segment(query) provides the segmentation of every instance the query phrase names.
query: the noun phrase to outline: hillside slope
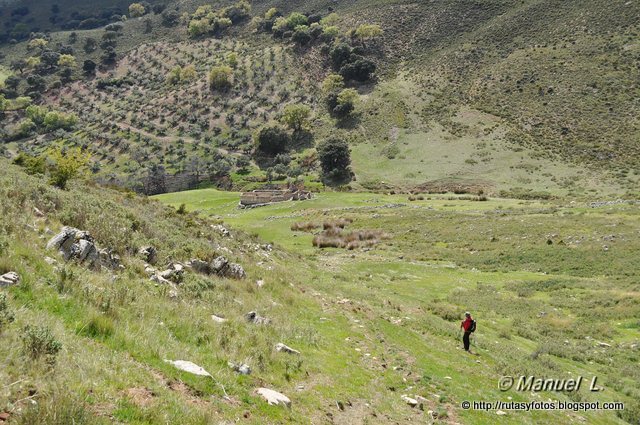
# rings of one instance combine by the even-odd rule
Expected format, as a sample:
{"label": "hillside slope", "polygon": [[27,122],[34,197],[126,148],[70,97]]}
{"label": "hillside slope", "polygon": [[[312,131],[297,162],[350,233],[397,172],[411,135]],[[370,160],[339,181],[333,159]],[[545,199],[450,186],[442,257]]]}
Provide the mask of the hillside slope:
{"label": "hillside slope", "polygon": [[[640,174],[635,159],[638,154],[638,29],[639,5],[635,2],[529,0],[525,1],[424,2],[359,0],[335,3],[326,1],[300,2],[254,1],[251,16],[261,16],[274,5],[285,15],[298,11],[321,17],[337,11],[337,25],[343,33],[364,23],[378,23],[385,33],[374,43],[350,42],[377,65],[376,80],[356,86],[362,99],[351,121],[340,123],[327,113],[320,90],[320,81],[333,70],[326,51],[339,42],[315,42],[305,47],[255,31],[255,24],[245,21],[220,36],[189,39],[184,23],[163,24],[164,15],[154,13],[123,22],[115,46],[117,63],[98,72],[97,78],[85,78],[76,70],[76,82],[58,84],[55,75],[45,76],[49,88],[42,102],[79,116],[78,131],[65,135],[69,143],[90,148],[94,153],[99,180],[140,189],[146,176],[161,167],[163,172],[200,174],[199,158],[206,169],[224,169],[251,156],[253,133],[278,118],[287,104],[308,104],[314,111],[310,137],[290,149],[289,174],[302,172],[307,180],[314,179],[314,169],[296,168],[308,163],[314,143],[335,133],[347,139],[352,147],[356,187],[383,187],[389,185],[405,189],[433,181],[470,182],[492,193],[526,190],[581,197],[594,193],[634,196]],[[218,96],[207,89],[207,72],[233,52],[240,57],[231,93]],[[102,49],[87,53],[82,47],[88,38],[100,40],[108,30],[76,30],[74,50],[79,66],[86,58],[99,63]],[[194,65],[198,76],[193,82],[172,87],[164,82],[173,67]],[[249,179],[233,173],[229,176],[234,187],[247,187],[268,177],[265,166],[254,161]],[[37,151],[55,137],[20,139],[4,148],[11,155],[20,150]],[[3,47],[6,67],[17,58],[33,55],[25,42]],[[52,32],[50,45],[67,45],[71,32]],[[193,12],[198,2],[177,3],[178,13]],[[19,121],[21,114],[9,114],[7,129]]]}
{"label": "hillside slope", "polygon": [[[67,192],[59,190],[3,161],[0,272],[17,271],[20,283],[1,289],[1,381],[11,383],[0,392],[0,406],[16,424],[121,423],[218,423],[238,418],[245,423],[407,423],[435,418],[442,423],[572,423],[577,420],[595,424],[632,423],[638,419],[637,393],[638,302],[634,255],[638,242],[638,208],[631,204],[607,204],[588,209],[586,205],[495,200],[484,203],[444,196],[407,203],[405,196],[327,193],[311,201],[292,202],[251,210],[237,210],[237,194],[210,190],[163,195],[161,200],[187,208],[163,207],[156,201],[75,182]],[[68,262],[44,245],[65,224],[89,231],[99,246],[110,248],[121,257],[122,269],[95,271],[76,261]],[[153,283],[138,250],[147,244],[157,248],[157,270],[194,258],[208,260],[222,254],[245,267],[247,278],[235,281],[186,270],[180,283]],[[506,400],[507,396],[519,402],[541,397],[569,401],[622,401],[626,410],[603,412],[510,412],[502,417],[494,412],[461,410],[462,400]],[[504,374],[565,375],[598,377],[605,393],[539,394],[497,391],[496,382]],[[313,234],[289,229],[294,222],[328,222],[351,219],[349,230],[384,231],[389,237],[369,248],[319,250],[311,245]],[[461,352],[456,334],[460,312],[470,308],[480,321],[472,360]],[[254,391],[259,387],[275,389],[292,399],[291,409],[268,405]],[[189,360],[205,368],[214,379],[179,371],[164,360]],[[248,322],[244,315],[253,310],[271,322],[261,325]],[[245,363],[253,370],[249,376],[237,374],[227,363]],[[280,341],[302,352],[289,355],[274,348]],[[422,407],[409,407],[402,395],[418,399]],[[224,316],[228,322],[218,324],[211,315]],[[229,235],[215,225],[223,219]],[[618,224],[614,230],[606,229],[613,219]],[[62,345],[52,350],[50,338]]]}

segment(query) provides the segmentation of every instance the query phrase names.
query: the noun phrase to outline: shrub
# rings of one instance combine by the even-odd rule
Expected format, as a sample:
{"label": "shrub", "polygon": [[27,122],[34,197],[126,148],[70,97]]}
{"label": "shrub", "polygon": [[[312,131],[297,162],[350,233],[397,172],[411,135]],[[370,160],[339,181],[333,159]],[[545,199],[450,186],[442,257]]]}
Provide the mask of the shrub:
{"label": "shrub", "polygon": [[302,129],[308,124],[308,120],[311,114],[311,108],[306,105],[297,104],[295,105],[287,105],[281,117],[281,122],[286,125],[290,128],[294,130],[298,131]]}
{"label": "shrub", "polygon": [[138,3],[132,3],[129,7],[129,13],[131,17],[139,17],[143,16],[146,12],[145,8],[142,4]]}
{"label": "shrub", "polygon": [[373,39],[380,37],[383,33],[383,31],[379,25],[373,24],[361,24],[355,31],[355,35],[362,40],[366,40]]}
{"label": "shrub", "polygon": [[44,326],[33,326],[27,325],[23,330],[21,337],[23,345],[23,354],[33,360],[36,360],[40,358],[45,358],[48,363],[54,363],[56,356],[63,346],[59,341],[55,339],[50,330],[50,329]]}
{"label": "shrub", "polygon": [[40,174],[44,174],[46,170],[46,162],[44,157],[40,156],[32,156],[24,153],[20,153],[14,160],[14,164],[18,165],[24,168],[27,173],[33,175]]}
{"label": "shrub", "polygon": [[299,26],[306,25],[308,24],[308,17],[298,12],[293,12],[288,16],[286,20],[288,28],[293,30]]}
{"label": "shrub", "polygon": [[68,181],[73,178],[79,175],[80,171],[88,164],[90,156],[78,148],[74,148],[64,151],[60,148],[49,150],[49,157],[53,163],[50,170],[50,183],[61,189],[65,189]]}
{"label": "shrub", "polygon": [[225,90],[231,87],[232,83],[232,77],[233,73],[232,68],[226,65],[220,65],[212,68],[209,74],[209,83],[212,90]]}
{"label": "shrub", "polygon": [[361,58],[351,62],[349,62],[343,65],[340,69],[340,74],[347,80],[353,80],[361,82],[364,82],[370,79],[372,74],[375,72],[376,68],[375,64],[371,61],[365,58]]}
{"label": "shrub", "polygon": [[257,134],[255,138],[256,147],[259,152],[269,155],[276,155],[285,152],[289,141],[289,134],[280,126],[276,125],[262,128]]}
{"label": "shrub", "polygon": [[318,145],[317,150],[321,165],[323,176],[326,180],[337,183],[349,181],[351,176],[351,172],[349,167],[351,162],[350,155],[350,150],[345,140],[336,137],[325,140]]}

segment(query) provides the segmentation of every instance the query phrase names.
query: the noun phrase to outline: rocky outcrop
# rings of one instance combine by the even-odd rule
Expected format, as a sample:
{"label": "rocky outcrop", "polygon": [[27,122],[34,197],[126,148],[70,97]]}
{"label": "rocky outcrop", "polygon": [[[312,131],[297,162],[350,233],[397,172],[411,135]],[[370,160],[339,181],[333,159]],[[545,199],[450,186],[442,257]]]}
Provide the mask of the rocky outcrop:
{"label": "rocky outcrop", "polygon": [[229,262],[227,258],[223,256],[218,256],[209,263],[198,259],[192,259],[186,263],[186,266],[199,273],[209,275],[217,275],[221,277],[233,279],[242,279],[246,277],[246,273],[242,266],[236,263]]}
{"label": "rocky outcrop", "polygon": [[55,249],[61,254],[65,261],[74,260],[95,269],[99,269],[103,267],[113,270],[123,268],[120,257],[107,248],[100,249],[96,244],[92,236],[87,232],[71,227],[64,226],[59,233],[49,240],[46,247],[48,249]]}
{"label": "rocky outcrop", "polygon": [[20,278],[18,274],[16,272],[10,271],[0,276],[0,287],[5,287],[14,285],[19,283],[20,282]]}

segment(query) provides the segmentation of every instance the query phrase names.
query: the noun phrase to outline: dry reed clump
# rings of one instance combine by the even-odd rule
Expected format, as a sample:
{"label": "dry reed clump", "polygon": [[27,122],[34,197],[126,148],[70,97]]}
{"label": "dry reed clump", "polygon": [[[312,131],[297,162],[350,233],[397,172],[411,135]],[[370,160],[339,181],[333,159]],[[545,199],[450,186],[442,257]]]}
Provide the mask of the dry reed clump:
{"label": "dry reed clump", "polygon": [[320,233],[314,237],[312,243],[314,247],[323,248],[331,247],[352,250],[357,248],[374,246],[383,239],[387,239],[388,235],[381,231],[375,230],[362,230],[350,232],[343,232],[341,229],[333,227]]}
{"label": "dry reed clump", "polygon": [[291,231],[295,231],[310,232],[320,227],[320,225],[316,223],[310,222],[296,222],[298,223],[294,223],[290,226]]}
{"label": "dry reed clump", "polygon": [[353,220],[349,218],[340,218],[332,221],[328,221],[323,223],[323,229],[326,230],[333,228],[337,228],[344,229],[345,227],[353,222]]}

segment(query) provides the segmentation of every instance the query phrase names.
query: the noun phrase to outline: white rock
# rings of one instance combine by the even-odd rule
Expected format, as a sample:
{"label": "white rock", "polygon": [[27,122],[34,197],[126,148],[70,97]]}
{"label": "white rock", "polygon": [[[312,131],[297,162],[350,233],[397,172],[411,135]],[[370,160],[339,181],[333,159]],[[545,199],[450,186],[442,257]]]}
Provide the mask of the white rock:
{"label": "white rock", "polygon": [[15,272],[11,271],[0,276],[0,287],[4,287],[12,285],[19,283],[20,279],[19,275]]}
{"label": "white rock", "polygon": [[228,362],[229,367],[235,371],[236,372],[243,375],[250,375],[251,373],[251,368],[247,364],[241,363],[240,364],[236,364],[232,362]]}
{"label": "white rock", "polygon": [[258,287],[260,288],[263,287],[265,283],[264,280],[260,280],[256,281],[257,288]]}
{"label": "white rock", "polygon": [[496,413],[497,415],[502,416],[507,414],[507,413],[501,410],[497,410]]}
{"label": "white rock", "polygon": [[215,315],[211,315],[212,320],[215,322],[219,323],[223,323],[228,322],[226,321],[228,320],[223,317]]}
{"label": "white rock", "polygon": [[170,360],[163,360],[167,363],[171,364],[178,369],[200,376],[204,376],[213,377],[204,368],[189,361],[181,360],[172,361]]}
{"label": "white rock", "polygon": [[256,391],[257,394],[262,396],[270,405],[282,405],[287,407],[291,407],[291,402],[288,397],[276,391],[270,389],[264,388],[258,388]]}
{"label": "white rock", "polygon": [[278,343],[275,347],[276,351],[281,352],[283,352],[291,354],[300,354],[300,351],[294,349],[282,343]]}
{"label": "white rock", "polygon": [[611,347],[611,344],[610,344],[603,342],[598,342],[598,345],[601,347],[607,347],[605,348]]}
{"label": "white rock", "polygon": [[413,407],[417,406],[418,405],[418,401],[417,400],[407,396],[408,395],[402,395],[401,398],[409,405]]}

